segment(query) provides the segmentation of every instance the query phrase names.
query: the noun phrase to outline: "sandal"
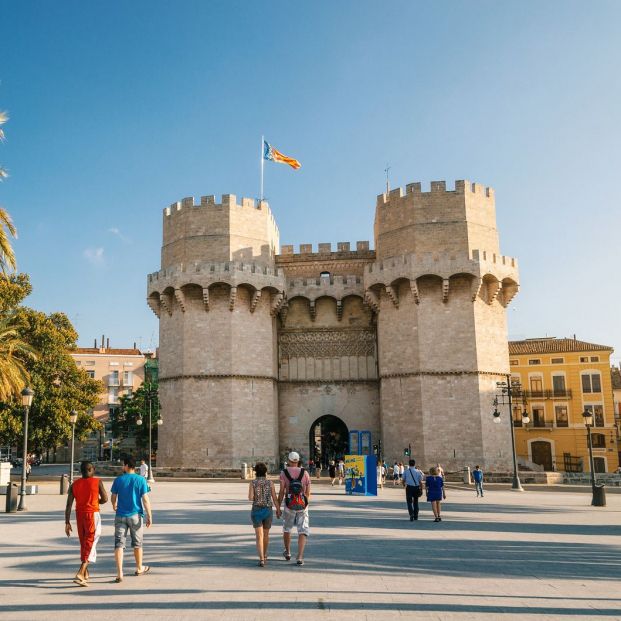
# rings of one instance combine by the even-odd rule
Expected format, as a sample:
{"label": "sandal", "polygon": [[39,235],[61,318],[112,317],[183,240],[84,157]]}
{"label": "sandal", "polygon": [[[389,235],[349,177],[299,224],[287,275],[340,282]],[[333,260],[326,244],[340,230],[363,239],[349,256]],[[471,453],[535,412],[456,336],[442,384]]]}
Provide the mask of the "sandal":
{"label": "sandal", "polygon": [[283,551],[283,555],[286,561],[290,561],[291,559],[291,555],[289,551],[285,550]]}
{"label": "sandal", "polygon": [[115,583],[119,583],[123,581],[123,578],[121,577],[116,577],[114,580]]}
{"label": "sandal", "polygon": [[136,571],[134,575],[139,576],[141,576],[147,574],[150,570],[151,569],[150,566],[146,565],[144,565],[143,568],[142,572]]}
{"label": "sandal", "polygon": [[297,559],[296,564],[299,566],[303,566],[304,564],[304,560],[302,559]]}
{"label": "sandal", "polygon": [[78,577],[73,578],[73,582],[79,586],[84,587],[88,587],[88,585],[87,581]]}
{"label": "sandal", "polygon": [[261,567],[265,567],[265,559],[260,559],[258,563],[258,566]]}

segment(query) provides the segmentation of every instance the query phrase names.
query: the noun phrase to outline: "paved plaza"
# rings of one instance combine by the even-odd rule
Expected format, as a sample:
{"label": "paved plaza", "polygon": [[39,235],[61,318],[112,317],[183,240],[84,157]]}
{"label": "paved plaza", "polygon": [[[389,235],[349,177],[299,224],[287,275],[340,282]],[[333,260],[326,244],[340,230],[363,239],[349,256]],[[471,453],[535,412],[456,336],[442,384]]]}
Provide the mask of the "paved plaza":
{"label": "paved plaza", "polygon": [[28,498],[28,514],[0,514],[0,619],[177,619],[320,619],[480,619],[501,616],[508,619],[621,617],[621,494],[609,494],[607,508],[591,508],[589,493],[491,490],[479,501],[471,490],[450,486],[442,523],[433,523],[428,503],[424,503],[420,522],[409,523],[402,489],[385,488],[378,498],[345,497],[342,489],[316,484],[311,511],[311,534],[304,568],[283,560],[280,523],[275,523],[268,568],[258,568],[244,482],[191,482],[157,482],[153,488],[154,526],[146,533],[145,562],[152,566],[152,574],[134,578],[132,565],[126,565],[126,579],[114,585],[112,510],[109,504],[102,507],[103,533],[90,587],[82,589],[71,582],[80,560],[77,536],[68,541],[63,532],[64,497],[56,495],[58,484],[42,484],[42,494]]}

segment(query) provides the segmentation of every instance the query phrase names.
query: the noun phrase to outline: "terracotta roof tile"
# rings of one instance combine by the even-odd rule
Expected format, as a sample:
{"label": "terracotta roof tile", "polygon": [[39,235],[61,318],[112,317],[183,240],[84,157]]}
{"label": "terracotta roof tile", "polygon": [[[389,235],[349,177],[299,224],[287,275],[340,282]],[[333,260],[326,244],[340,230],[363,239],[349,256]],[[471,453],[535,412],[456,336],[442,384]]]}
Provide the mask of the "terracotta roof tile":
{"label": "terracotta roof tile", "polygon": [[613,351],[612,346],[600,345],[586,342],[569,338],[544,338],[540,339],[531,339],[509,342],[509,355],[530,354],[562,353],[569,352],[604,351]]}

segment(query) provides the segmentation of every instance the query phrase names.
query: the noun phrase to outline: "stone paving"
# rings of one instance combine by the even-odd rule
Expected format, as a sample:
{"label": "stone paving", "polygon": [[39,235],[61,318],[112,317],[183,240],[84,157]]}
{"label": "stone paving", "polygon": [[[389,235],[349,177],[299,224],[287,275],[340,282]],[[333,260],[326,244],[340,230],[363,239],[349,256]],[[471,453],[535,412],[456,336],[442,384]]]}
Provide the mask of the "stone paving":
{"label": "stone paving", "polygon": [[378,498],[353,498],[325,484],[316,486],[311,511],[311,534],[304,568],[283,561],[279,522],[274,525],[270,561],[265,570],[257,567],[244,482],[156,482],[152,495],[155,524],[146,534],[145,561],[153,566],[150,576],[132,577],[133,567],[127,565],[124,583],[114,584],[112,513],[109,504],[102,509],[104,530],[97,564],[93,566],[91,586],[82,589],[70,582],[79,560],[78,538],[66,539],[63,530],[64,497],[57,495],[58,484],[42,485],[42,494],[29,498],[27,514],[0,514],[0,620],[95,619],[223,619],[355,619],[488,619],[500,616],[509,619],[581,619],[598,618],[621,619],[621,495],[609,494],[606,508],[591,508],[589,494],[577,493],[490,491],[479,501],[471,490],[449,487],[443,523],[433,523],[428,504],[424,502],[420,522],[409,523],[401,489],[385,488]]}

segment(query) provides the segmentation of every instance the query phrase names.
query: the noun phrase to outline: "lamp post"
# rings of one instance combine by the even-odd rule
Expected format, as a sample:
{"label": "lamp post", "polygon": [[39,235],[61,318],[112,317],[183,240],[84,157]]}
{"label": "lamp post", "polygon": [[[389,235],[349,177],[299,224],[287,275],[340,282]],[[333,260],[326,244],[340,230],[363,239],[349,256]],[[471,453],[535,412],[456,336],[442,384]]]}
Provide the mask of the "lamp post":
{"label": "lamp post", "polygon": [[20,499],[17,510],[20,511],[25,511],[27,510],[25,502],[26,490],[27,449],[28,431],[28,424],[29,410],[32,404],[34,392],[31,388],[27,387],[21,392],[22,398],[22,404],[24,407],[23,442],[23,454]]}
{"label": "lamp post", "polygon": [[69,485],[73,484],[74,466],[74,453],[75,431],[75,427],[77,420],[78,416],[78,412],[76,410],[72,410],[70,414],[70,421],[72,425],[71,451],[71,457],[69,479]]}
{"label": "lamp post", "polygon": [[[152,398],[157,395],[152,386],[153,385],[148,385],[146,392],[146,396],[148,400],[149,408],[148,421],[149,427],[148,440],[149,438],[148,451],[149,449],[148,466],[149,473],[148,480],[149,483],[154,483],[155,481],[153,474],[152,459],[152,430],[153,426],[152,413]],[[158,412],[157,423],[158,427],[162,425],[163,421]],[[135,423],[142,426],[143,422],[140,416]]]}
{"label": "lamp post", "polygon": [[[495,397],[493,402],[494,408],[493,414],[494,422],[499,424],[501,421],[500,416],[502,415],[498,409],[498,405],[508,405],[509,411],[509,421],[511,436],[511,441],[513,464],[513,474],[512,489],[520,492],[524,491],[519,478],[516,449],[514,428],[513,415],[513,396],[521,393],[521,387],[520,383],[514,380],[512,383],[510,374],[506,374],[507,382],[497,382],[496,385],[500,392]],[[528,425],[530,419],[526,410],[522,410],[522,422]]]}
{"label": "lamp post", "polygon": [[592,505],[595,505],[596,485],[592,445],[591,428],[593,425],[593,413],[590,411],[585,409],[582,415],[587,429],[587,435],[589,454],[589,459],[590,473],[592,492]]}

